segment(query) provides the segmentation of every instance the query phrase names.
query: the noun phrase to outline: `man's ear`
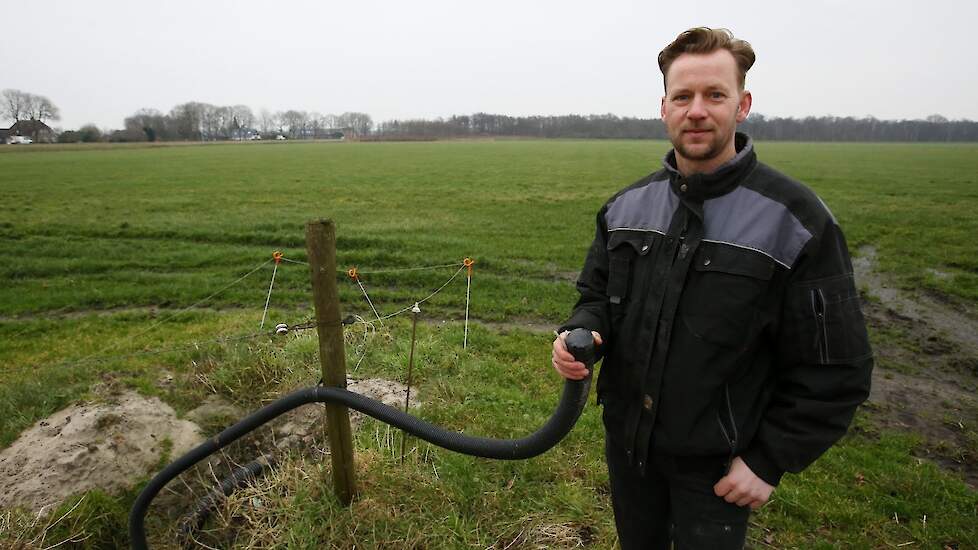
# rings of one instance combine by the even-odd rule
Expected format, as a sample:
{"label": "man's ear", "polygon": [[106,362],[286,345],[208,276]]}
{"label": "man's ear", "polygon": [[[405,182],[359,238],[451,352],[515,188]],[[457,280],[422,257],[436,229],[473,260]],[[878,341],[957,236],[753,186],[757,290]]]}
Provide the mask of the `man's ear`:
{"label": "man's ear", "polygon": [[745,90],[741,95],[736,114],[736,121],[739,123],[744,122],[748,117],[752,104],[752,97],[750,92]]}
{"label": "man's ear", "polygon": [[666,102],[666,98],[664,95],[661,99],[660,106],[660,118],[665,119],[666,117],[665,106]]}

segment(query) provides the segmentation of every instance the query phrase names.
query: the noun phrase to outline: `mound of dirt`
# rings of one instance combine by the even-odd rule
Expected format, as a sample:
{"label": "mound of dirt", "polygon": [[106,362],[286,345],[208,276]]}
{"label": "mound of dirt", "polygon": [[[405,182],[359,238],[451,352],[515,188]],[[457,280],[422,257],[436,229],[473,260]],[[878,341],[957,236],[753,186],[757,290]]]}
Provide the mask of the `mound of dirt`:
{"label": "mound of dirt", "polygon": [[137,478],[146,474],[156,465],[169,441],[171,456],[178,456],[203,441],[198,426],[192,422],[177,419],[174,410],[157,398],[147,398],[130,391],[114,397],[112,401],[77,405],[61,410],[22,433],[12,445],[0,453],[0,508],[23,506],[36,510],[58,503],[71,494],[98,488],[109,491],[127,487]]}
{"label": "mound of dirt", "polygon": [[186,419],[202,426],[217,422],[226,421],[225,423],[233,422],[246,416],[248,412],[230,403],[218,395],[210,395],[196,408],[190,411],[186,415]]}
{"label": "mound of dirt", "polygon": [[[222,425],[236,420],[247,413],[216,396],[207,399],[197,408],[187,414],[188,420],[179,420],[173,409],[155,397],[146,398],[130,390],[112,397],[110,401],[76,405],[57,412],[26,431],[9,447],[0,452],[0,509],[18,506],[41,511],[58,504],[70,495],[98,488],[107,491],[122,489],[153,470],[158,463],[165,448],[169,447],[171,458],[181,455],[204,440],[198,423]],[[322,407],[306,406],[290,413],[274,429],[279,449],[314,445],[324,426]],[[399,383],[382,379],[348,380],[348,389],[397,408],[403,408],[407,387]],[[363,414],[350,410],[351,422],[355,428],[363,418]],[[420,403],[412,391],[412,407]]]}
{"label": "mound of dirt", "polygon": [[[312,445],[317,435],[322,435],[325,428],[324,409],[320,406],[304,406],[288,414],[285,422],[276,427],[275,432],[278,437],[275,445],[281,449],[291,447]],[[397,382],[378,378],[358,380],[348,378],[347,389],[396,408],[403,409],[405,402],[407,387]],[[355,429],[364,418],[364,414],[354,410],[349,410],[351,427]],[[421,404],[417,396],[417,389],[413,388],[411,398],[411,407]]]}

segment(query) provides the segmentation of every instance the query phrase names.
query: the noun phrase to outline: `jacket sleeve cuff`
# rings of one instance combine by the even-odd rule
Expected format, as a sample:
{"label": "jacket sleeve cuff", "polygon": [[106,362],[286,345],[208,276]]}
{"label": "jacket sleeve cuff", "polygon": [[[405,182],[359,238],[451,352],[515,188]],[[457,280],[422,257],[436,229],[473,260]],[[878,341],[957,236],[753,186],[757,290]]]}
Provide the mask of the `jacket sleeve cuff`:
{"label": "jacket sleeve cuff", "polygon": [[752,446],[739,456],[753,473],[771,486],[777,486],[785,472],[780,468],[757,446]]}
{"label": "jacket sleeve cuff", "polygon": [[599,319],[586,310],[580,310],[573,313],[571,317],[562,325],[555,330],[558,334],[566,330],[567,331],[577,328],[585,328],[592,331],[598,332],[603,338],[607,336]]}

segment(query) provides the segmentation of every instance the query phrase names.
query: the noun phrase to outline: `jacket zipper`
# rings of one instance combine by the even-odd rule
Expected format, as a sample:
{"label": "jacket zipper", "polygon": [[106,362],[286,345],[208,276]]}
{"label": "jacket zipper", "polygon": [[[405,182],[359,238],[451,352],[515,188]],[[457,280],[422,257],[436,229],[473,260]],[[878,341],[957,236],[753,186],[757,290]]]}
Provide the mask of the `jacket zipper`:
{"label": "jacket zipper", "polygon": [[825,319],[825,301],[824,296],[820,288],[814,288],[811,292],[812,308],[816,319],[817,339],[817,344],[820,361],[822,363],[826,363],[828,358],[828,348],[827,329]]}
{"label": "jacket zipper", "polygon": [[676,254],[673,259],[673,264],[675,264],[676,259],[682,260],[686,257],[689,248],[685,241],[688,228],[688,212],[684,212],[683,224],[677,241],[679,246],[677,248]]}
{"label": "jacket zipper", "polygon": [[733,413],[729,392],[729,386],[724,384],[724,400],[726,404],[727,414],[732,431],[728,432],[721,417],[721,413],[719,408],[717,412],[717,419],[721,432],[727,443],[730,449],[725,469],[725,472],[729,470],[731,463],[735,456],[737,446],[738,434],[736,423]]}

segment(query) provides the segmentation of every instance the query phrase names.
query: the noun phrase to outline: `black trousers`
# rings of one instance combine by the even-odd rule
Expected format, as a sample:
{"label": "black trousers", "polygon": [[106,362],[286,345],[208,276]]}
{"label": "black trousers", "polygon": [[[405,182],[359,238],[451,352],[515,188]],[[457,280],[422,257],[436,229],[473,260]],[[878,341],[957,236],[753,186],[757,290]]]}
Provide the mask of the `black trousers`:
{"label": "black trousers", "polygon": [[744,546],[750,509],[732,504],[715,495],[713,485],[726,474],[727,457],[699,457],[649,456],[644,475],[635,467],[629,465],[623,447],[606,436],[606,454],[616,526],[622,550],[654,549],[697,550],[704,549],[717,550],[740,549]]}

